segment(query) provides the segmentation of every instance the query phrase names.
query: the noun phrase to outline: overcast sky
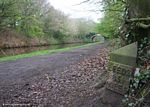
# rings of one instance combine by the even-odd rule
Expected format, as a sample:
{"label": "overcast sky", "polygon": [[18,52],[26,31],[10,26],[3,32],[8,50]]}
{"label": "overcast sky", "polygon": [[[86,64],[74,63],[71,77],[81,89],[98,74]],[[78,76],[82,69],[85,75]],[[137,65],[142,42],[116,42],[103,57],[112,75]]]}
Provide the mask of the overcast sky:
{"label": "overcast sky", "polygon": [[70,15],[70,17],[75,18],[82,18],[91,19],[95,21],[99,20],[98,19],[103,17],[103,14],[100,12],[92,12],[87,10],[95,10],[98,8],[102,8],[101,7],[99,4],[96,9],[95,8],[96,6],[91,3],[86,3],[78,5],[75,5],[80,3],[86,0],[49,0],[50,4],[55,8],[62,11],[66,14]]}

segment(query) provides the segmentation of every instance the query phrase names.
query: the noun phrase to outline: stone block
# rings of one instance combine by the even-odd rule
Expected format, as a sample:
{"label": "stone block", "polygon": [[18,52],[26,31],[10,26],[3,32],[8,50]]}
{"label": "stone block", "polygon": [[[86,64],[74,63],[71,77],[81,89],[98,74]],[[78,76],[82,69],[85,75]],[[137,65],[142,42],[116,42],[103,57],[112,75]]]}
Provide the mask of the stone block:
{"label": "stone block", "polygon": [[127,65],[121,64],[114,62],[110,61],[109,64],[109,72],[112,72],[112,76],[111,80],[107,82],[107,86],[106,84],[107,89],[109,89],[113,91],[123,95],[124,94],[126,93],[129,87],[130,79],[132,76],[132,71],[133,73],[132,68],[132,67]]}
{"label": "stone block", "polygon": [[123,64],[133,66],[135,67],[136,65],[137,51],[138,47],[137,49],[137,42],[135,43],[133,43],[124,47],[112,52],[110,55],[110,61],[111,61]]}
{"label": "stone block", "polygon": [[103,99],[103,102],[112,105],[112,107],[120,107],[121,101],[124,95],[128,90],[129,88],[130,80],[132,77],[133,72],[133,68],[136,67],[137,48],[137,43],[134,43],[119,49],[115,51],[110,54],[110,60],[108,68],[108,72],[111,74],[109,79],[106,84],[106,88]]}

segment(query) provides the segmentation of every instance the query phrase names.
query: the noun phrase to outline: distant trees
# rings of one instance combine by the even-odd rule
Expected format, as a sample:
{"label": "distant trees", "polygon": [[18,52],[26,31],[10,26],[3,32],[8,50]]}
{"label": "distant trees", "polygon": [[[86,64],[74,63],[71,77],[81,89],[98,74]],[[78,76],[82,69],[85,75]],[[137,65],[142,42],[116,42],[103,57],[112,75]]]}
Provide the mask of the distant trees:
{"label": "distant trees", "polygon": [[121,25],[121,24],[123,20],[123,15],[125,7],[125,6],[122,0],[103,0],[100,2],[103,6],[103,10],[100,10],[104,12],[104,16],[97,25],[96,27],[96,31],[101,34],[105,36],[110,38],[114,38],[119,37],[118,30]]}
{"label": "distant trees", "polygon": [[84,36],[92,30],[94,26],[94,22],[90,21],[86,21],[82,19],[72,19],[68,16],[61,12],[55,9],[51,6],[47,0],[0,0],[0,32],[1,30],[10,29],[14,30],[17,32],[26,36],[26,37],[35,38],[33,37],[40,38],[46,38],[49,40],[54,40],[54,39],[60,42],[66,40],[66,38],[81,38],[81,36]]}

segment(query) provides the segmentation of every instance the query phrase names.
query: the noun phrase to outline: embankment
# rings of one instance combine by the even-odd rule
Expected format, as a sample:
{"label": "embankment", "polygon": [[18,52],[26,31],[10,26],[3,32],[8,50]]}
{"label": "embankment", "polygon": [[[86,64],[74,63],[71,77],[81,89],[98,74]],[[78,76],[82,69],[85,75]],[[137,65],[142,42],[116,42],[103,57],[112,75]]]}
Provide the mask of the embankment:
{"label": "embankment", "polygon": [[31,37],[27,37],[20,34],[14,31],[8,30],[4,30],[6,31],[2,31],[0,34],[0,48],[13,48],[24,47],[39,46],[43,46],[55,44],[61,44],[65,43],[63,44],[67,43],[65,44],[70,43],[83,43],[83,41],[78,39],[72,39],[70,38],[69,40],[69,38],[63,41],[57,41],[56,39],[52,38],[43,38]]}

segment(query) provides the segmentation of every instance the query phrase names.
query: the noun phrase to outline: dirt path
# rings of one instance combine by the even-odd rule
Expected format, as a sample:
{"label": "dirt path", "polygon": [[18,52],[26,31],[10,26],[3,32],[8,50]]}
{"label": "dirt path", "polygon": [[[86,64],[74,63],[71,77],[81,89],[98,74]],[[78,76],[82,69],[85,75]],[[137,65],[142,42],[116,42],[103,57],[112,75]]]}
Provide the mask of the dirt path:
{"label": "dirt path", "polygon": [[[49,55],[37,56],[30,58],[20,59],[15,61],[1,62],[0,65],[0,104],[26,104],[30,104],[30,106],[35,104],[42,105],[39,107],[94,107],[90,104],[93,98],[92,95],[97,96],[97,95],[90,86],[95,84],[93,82],[103,73],[104,69],[105,71],[104,64],[108,62],[99,61],[97,57],[98,53],[105,47],[107,43],[103,44],[98,44],[91,46],[72,50],[68,52],[63,52],[55,54]],[[97,61],[97,64],[91,64]],[[85,89],[89,87],[89,89]]]}

